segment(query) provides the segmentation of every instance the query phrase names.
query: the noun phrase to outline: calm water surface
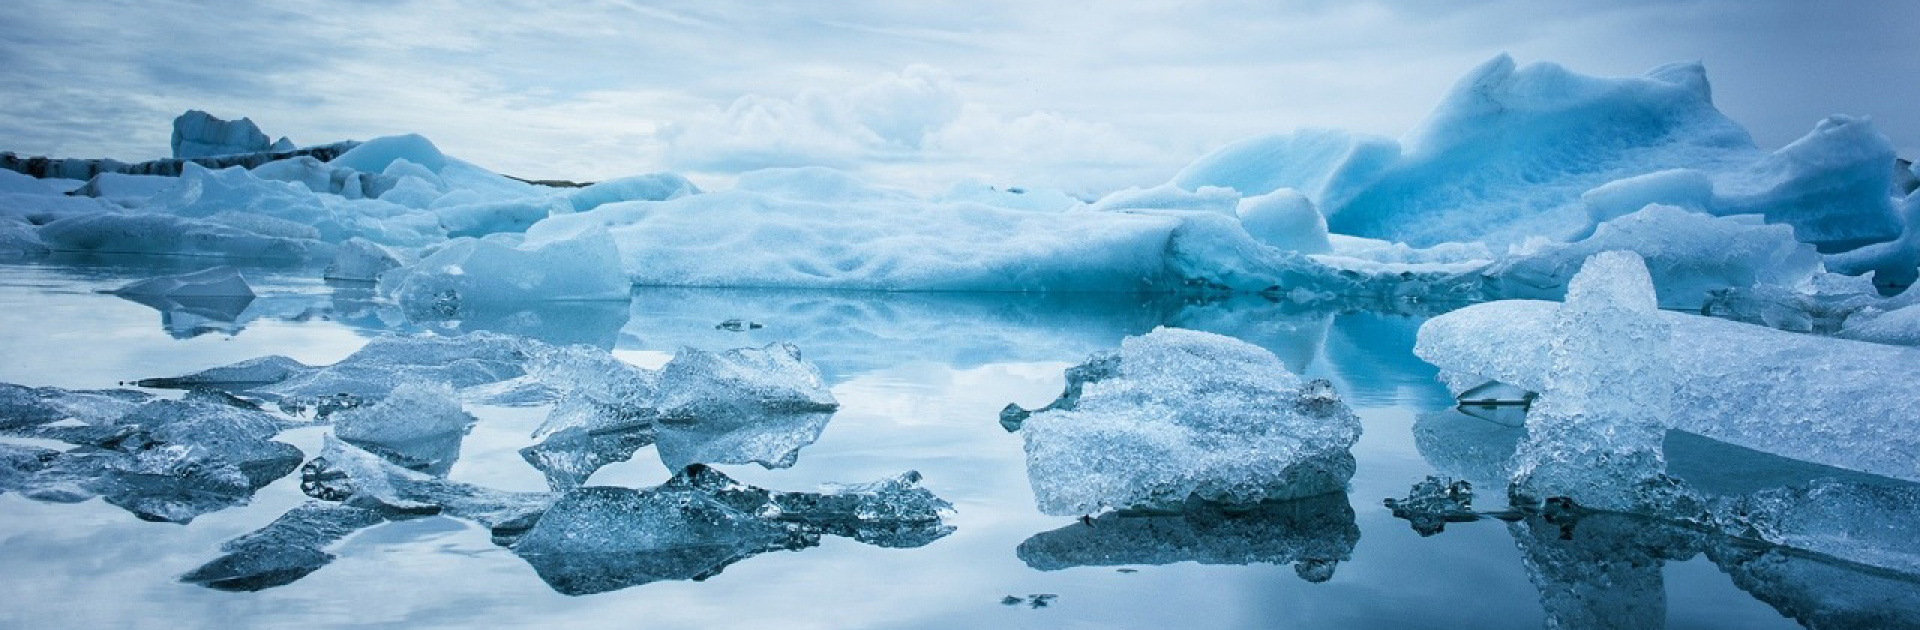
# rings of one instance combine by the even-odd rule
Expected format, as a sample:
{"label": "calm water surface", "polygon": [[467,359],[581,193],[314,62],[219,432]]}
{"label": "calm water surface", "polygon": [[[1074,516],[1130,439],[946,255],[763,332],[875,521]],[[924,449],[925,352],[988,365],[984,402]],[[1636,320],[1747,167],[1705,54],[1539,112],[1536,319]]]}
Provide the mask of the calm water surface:
{"label": "calm water surface", "polygon": [[[956,505],[953,534],[920,548],[884,549],[830,536],[818,548],[754,555],[703,581],[667,581],[581,597],[559,594],[478,525],[444,516],[392,522],[361,531],[329,550],[340,559],[289,585],[247,594],[178,583],[177,577],[220,555],[221,542],[261,527],[306,500],[293,476],[266,486],[247,505],[205,515],[186,525],[145,522],[100,500],[58,505],[0,494],[0,626],[157,628],[334,626],[652,628],[700,627],[1218,628],[1539,628],[1550,612],[1527,566],[1530,558],[1559,558],[1568,574],[1584,574],[1583,564],[1640,563],[1638,588],[1601,587],[1579,604],[1603,615],[1658,604],[1669,628],[1799,628],[1777,609],[1844,590],[1852,569],[1834,567],[1826,583],[1742,586],[1704,554],[1648,562],[1605,533],[1568,540],[1495,520],[1450,525],[1440,534],[1423,538],[1380,505],[1431,473],[1469,478],[1481,489],[1476,508],[1501,508],[1502,465],[1522,430],[1459,414],[1429,367],[1409,351],[1424,314],[1305,309],[1252,300],[1199,304],[1116,296],[925,295],[711,290],[636,290],[631,303],[554,305],[451,323],[414,324],[370,301],[368,286],[323,284],[313,268],[247,268],[259,297],[241,308],[163,310],[94,291],[155,275],[154,265],[197,270],[204,261],[84,259],[0,268],[0,382],[102,389],[143,377],[175,375],[273,353],[314,364],[331,364],[380,334],[490,330],[607,348],[634,364],[657,366],[681,346],[721,349],[790,340],[821,367],[842,407],[793,468],[720,467],[741,481],[777,490],[812,490],[824,483],[868,481],[918,469],[927,488]],[[1019,437],[998,426],[997,411],[1010,402],[1037,407],[1059,395],[1064,367],[1161,324],[1228,334],[1272,350],[1296,371],[1332,380],[1365,423],[1350,492],[1297,507],[1315,518],[1273,523],[1273,539],[1347,552],[1327,580],[1309,582],[1284,551],[1251,551],[1248,539],[1170,522],[1154,537],[1106,538],[1074,519],[1044,516],[1035,509]],[[467,405],[482,420],[465,441],[450,478],[506,490],[546,490],[541,476],[518,456],[546,409]],[[1677,434],[1668,445],[1674,471],[1707,488],[1734,492],[1831,473]],[[589,483],[648,488],[670,475],[651,448],[598,472]],[[1035,536],[1080,544],[1080,553],[1028,564],[1017,550]],[[327,428],[294,429],[278,438],[314,455]],[[735,333],[714,328],[730,317],[760,322],[765,328]],[[1029,603],[1036,594],[1056,595],[1040,608]]]}

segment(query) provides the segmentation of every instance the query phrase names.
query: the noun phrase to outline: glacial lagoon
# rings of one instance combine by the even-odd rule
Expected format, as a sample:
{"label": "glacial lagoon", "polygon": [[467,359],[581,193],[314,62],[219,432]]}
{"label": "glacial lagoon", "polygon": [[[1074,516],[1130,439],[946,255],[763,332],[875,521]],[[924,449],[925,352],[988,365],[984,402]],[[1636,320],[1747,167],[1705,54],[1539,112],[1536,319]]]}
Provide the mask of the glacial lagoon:
{"label": "glacial lagoon", "polygon": [[[0,323],[7,331],[0,383],[99,390],[280,353],[312,366],[336,362],[382,334],[457,336],[485,331],[608,349],[626,363],[657,368],[684,346],[714,351],[789,341],[818,369],[840,406],[789,468],[717,464],[712,469],[748,486],[795,493],[919,472],[920,486],[951,504],[944,535],[895,547],[824,535],[812,546],[744,555],[692,580],[627,575],[610,558],[595,593],[554,583],[472,520],[432,514],[371,524],[323,548],[335,559],[281,585],[223,591],[180,579],[224,554],[221,546],[311,501],[296,471],[260,487],[243,505],[203,513],[186,524],[151,522],[100,499],[62,504],[0,493],[0,590],[10,593],[0,627],[380,627],[1089,627],[1538,628],[1546,621],[1676,628],[1917,627],[1920,578],[1904,570],[1920,546],[1886,549],[1878,564],[1721,539],[1680,524],[1617,514],[1553,520],[1538,514],[1447,523],[1427,536],[1382,504],[1433,474],[1471,482],[1475,511],[1503,513],[1508,460],[1525,430],[1504,410],[1458,409],[1434,368],[1411,353],[1419,325],[1449,305],[1396,302],[1302,305],[1255,296],[1213,300],[1106,294],[981,294],[637,288],[629,301],[549,302],[494,312],[464,312],[460,321],[420,321],[375,300],[368,284],[323,282],[313,267],[240,267],[257,297],[224,303],[146,303],[99,292],[152,276],[206,267],[191,257],[56,257],[0,267]],[[1037,408],[1061,394],[1064,369],[1162,325],[1224,334],[1269,350],[1295,373],[1328,380],[1363,423],[1347,491],[1242,510],[1143,515],[1045,516],[1036,508],[1020,438],[998,422],[1006,404]],[[1665,442],[1669,471],[1707,496],[1736,496],[1830,477],[1892,493],[1913,493],[1910,484],[1794,461],[1674,431]],[[462,406],[477,419],[445,473],[448,480],[508,492],[545,492],[548,481],[520,455],[552,405],[519,406],[469,397]],[[673,476],[654,446],[594,471],[587,485],[648,490]],[[311,458],[322,452],[328,426],[293,427],[276,436]],[[67,448],[48,439],[7,437],[8,443]]]}

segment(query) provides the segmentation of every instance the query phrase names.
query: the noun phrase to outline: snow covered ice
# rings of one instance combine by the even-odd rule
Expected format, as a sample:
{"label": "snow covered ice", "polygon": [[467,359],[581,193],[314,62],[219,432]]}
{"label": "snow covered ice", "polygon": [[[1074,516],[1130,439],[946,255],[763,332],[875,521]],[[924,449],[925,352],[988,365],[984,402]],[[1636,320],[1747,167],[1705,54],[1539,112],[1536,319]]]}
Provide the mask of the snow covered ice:
{"label": "snow covered ice", "polygon": [[[1088,368],[1077,373],[1088,380],[1069,385],[1069,392],[1079,389],[1078,400],[1032,414],[1020,428],[1027,454],[1028,474],[1040,511],[1055,515],[1084,515],[1108,509],[1177,508],[1188,501],[1241,504],[1306,497],[1343,490],[1355,463],[1347,450],[1360,437],[1359,421],[1325,382],[1303,382],[1268,351],[1226,337],[1200,332],[1163,328],[1123,342],[1113,369]],[[1095,355],[1088,364],[1115,362],[1113,355]]]}

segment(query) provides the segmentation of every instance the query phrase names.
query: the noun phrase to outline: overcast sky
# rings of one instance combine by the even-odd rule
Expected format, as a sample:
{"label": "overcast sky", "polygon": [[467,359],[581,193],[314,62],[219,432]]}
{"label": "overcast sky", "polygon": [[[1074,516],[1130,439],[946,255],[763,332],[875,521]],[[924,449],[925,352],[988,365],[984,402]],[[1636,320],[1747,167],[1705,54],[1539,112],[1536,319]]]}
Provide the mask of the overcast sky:
{"label": "overcast sky", "polygon": [[827,2],[324,2],[200,3],[137,0],[122,2],[21,2],[0,15],[0,150],[60,156],[144,159],[167,156],[171,118],[190,107],[255,120],[268,134],[305,144],[406,132],[422,132],[450,154],[514,176],[584,180],[671,169],[713,184],[750,168],[815,164],[840,167],[876,181],[931,191],[968,176],[1001,185],[1053,186],[1084,194],[1164,181],[1185,162],[1234,138],[1306,126],[1339,127],[1396,136],[1415,126],[1457,76],[1497,53],[1510,52],[1519,62],[1554,61],[1591,75],[1633,75],[1667,61],[1704,60],[1720,107],[1769,149],[1789,142],[1834,112],[1870,116],[1907,157],[1920,151],[1920,2],[1790,1],[1563,2],[1532,0],[1361,2],[1335,1],[1045,3],[1022,0],[921,3],[874,0]]}

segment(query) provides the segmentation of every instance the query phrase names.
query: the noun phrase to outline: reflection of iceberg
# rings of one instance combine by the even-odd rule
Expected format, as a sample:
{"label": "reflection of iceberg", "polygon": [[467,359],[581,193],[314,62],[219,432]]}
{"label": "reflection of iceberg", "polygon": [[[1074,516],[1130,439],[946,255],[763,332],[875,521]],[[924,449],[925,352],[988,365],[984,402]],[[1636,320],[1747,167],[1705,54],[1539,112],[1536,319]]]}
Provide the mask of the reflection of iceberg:
{"label": "reflection of iceberg", "polygon": [[459,389],[524,376],[527,361],[545,345],[522,338],[483,332],[454,337],[422,336],[387,336],[373,339],[360,349],[335,364],[322,367],[307,366],[282,356],[263,357],[178,377],[141,379],[140,386],[167,388],[214,387],[239,390],[277,398],[288,403],[307,404],[326,398],[345,397],[360,401],[382,398],[402,383],[419,382],[444,383]]}
{"label": "reflection of iceberg", "polygon": [[270,440],[282,427],[274,417],[215,396],[189,394],[184,400],[140,399],[103,392],[68,392],[51,388],[28,390],[7,386],[6,394],[32,393],[30,399],[7,401],[7,407],[28,412],[25,421],[12,422],[6,433],[64,440],[80,446],[64,451],[10,444],[0,447],[0,491],[13,491],[37,500],[75,502],[99,496],[145,520],[186,523],[203,514],[246,503],[255,491],[294,469],[303,455],[294,446]]}
{"label": "reflection of iceberg", "polygon": [[762,348],[743,348],[714,353],[686,347],[657,371],[635,367],[605,354],[565,348],[544,354],[534,369],[537,377],[563,389],[561,398],[534,436],[548,439],[521,452],[523,456],[545,472],[556,491],[574,487],[600,466],[629,458],[633,449],[657,441],[661,460],[673,471],[694,464],[759,464],[770,469],[793,466],[801,449],[815,441],[838,406],[816,367],[802,359],[798,349],[790,344],[774,343]]}
{"label": "reflection of iceberg", "polygon": [[1667,526],[1638,517],[1607,513],[1584,515],[1576,521],[1558,521],[1540,515],[1509,525],[1530,578],[1539,591],[1549,628],[1622,628],[1655,629],[1665,627],[1666,605],[1662,561],[1688,558],[1698,551],[1702,535],[1683,528]]}
{"label": "reflection of iceberg", "polygon": [[[1914,505],[1920,505],[1920,487],[1761,453],[1676,431],[1668,433],[1665,446],[1670,472],[1707,496],[1715,527],[1665,514],[1639,516],[1589,512],[1534,515],[1510,526],[1551,618],[1574,627],[1661,627],[1664,595],[1660,561],[1686,559],[1703,550],[1743,590],[1811,628],[1920,627],[1920,574],[1920,536],[1913,533]],[[1496,425],[1449,410],[1423,414],[1414,425],[1415,443],[1423,457],[1442,471],[1497,488],[1512,476],[1512,454],[1525,434],[1522,428]],[[1836,476],[1845,482],[1807,480]]]}
{"label": "reflection of iceberg", "polygon": [[1037,570],[1056,570],[1084,566],[1159,565],[1190,561],[1205,564],[1293,563],[1302,578],[1315,582],[1326,581],[1339,561],[1348,560],[1361,535],[1347,497],[1343,492],[1283,502],[1264,503],[1230,509],[1199,505],[1175,514],[1136,514],[1116,512],[1030,537],[1017,548],[1018,558]]}
{"label": "reflection of iceberg", "polygon": [[703,465],[683,471],[661,486],[644,490],[593,486],[568,492],[511,546],[557,591],[571,595],[598,593],[663,580],[700,580],[718,573],[728,565],[766,551],[801,549],[817,545],[823,534],[846,536],[882,547],[917,547],[951,532],[939,517],[952,507],[917,485],[919,475],[910,473],[885,481],[843,488],[825,494],[772,492],[739,483]]}
{"label": "reflection of iceberg", "polygon": [[334,558],[325,548],[360,529],[391,520],[436,513],[472,520],[491,530],[495,543],[510,547],[559,592],[574,595],[602,592],[662,580],[705,579],[732,563],[768,551],[813,547],[828,534],[883,547],[901,548],[922,546],[953,531],[942,520],[953,507],[919,485],[919,474],[912,472],[872,483],[842,486],[820,493],[771,491],[742,484],[706,466],[690,466],[655,488],[585,487],[562,493],[517,493],[496,491],[411,471],[330,437],[324,449],[303,471],[303,491],[327,502],[309,502],[261,529],[224,544],[227,554],[183,576],[181,580],[226,590],[257,590],[287,584],[323,567]]}
{"label": "reflection of iceberg", "polygon": [[376,510],[340,504],[311,501],[283,515],[264,528],[224,543],[220,549],[227,554],[182,576],[181,581],[229,591],[255,591],[292,583],[331,562],[335,557],[323,549],[359,530],[385,521],[386,517]]}

